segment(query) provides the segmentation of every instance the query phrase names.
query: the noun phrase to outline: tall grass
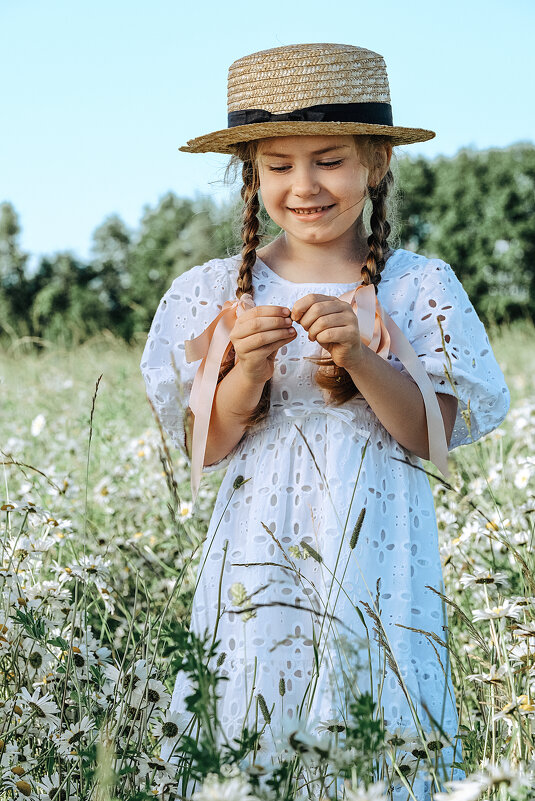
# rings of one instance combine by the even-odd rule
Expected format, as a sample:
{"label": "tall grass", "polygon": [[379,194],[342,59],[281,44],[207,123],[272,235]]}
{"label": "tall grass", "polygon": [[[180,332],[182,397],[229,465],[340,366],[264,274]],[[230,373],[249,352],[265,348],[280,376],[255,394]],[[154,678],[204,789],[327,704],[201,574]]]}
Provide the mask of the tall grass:
{"label": "tall grass", "polygon": [[[285,686],[278,686],[280,706],[269,708],[264,697],[250,696],[257,726],[243,729],[239,740],[227,744],[217,720],[216,695],[225,690],[215,631],[205,639],[188,630],[189,611],[200,567],[199,559],[221,475],[205,474],[195,517],[191,514],[189,475],[179,453],[166,451],[148,405],[138,368],[141,346],[129,347],[107,335],[74,349],[47,347],[37,353],[29,343],[15,343],[0,355],[2,491],[0,495],[1,570],[0,646],[2,794],[5,798],[126,799],[189,797],[204,799],[387,799],[390,783],[401,785],[410,800],[412,777],[423,767],[436,779],[434,798],[458,801],[478,798],[529,799],[535,782],[533,677],[535,647],[533,529],[535,331],[527,324],[492,333],[493,347],[511,388],[512,408],[505,425],[479,443],[454,451],[455,467],[451,489],[432,479],[439,527],[449,631],[448,646],[458,704],[466,781],[448,789],[440,770],[441,732],[406,731],[388,732],[370,695],[349,696],[344,720],[325,721],[320,732],[287,721],[278,764],[264,764],[259,745],[278,714],[284,715]],[[317,625],[317,662],[327,659],[327,634],[336,629],[336,601],[347,565],[341,562]],[[184,670],[193,689],[186,718],[167,711],[176,671]],[[289,553],[278,543],[278,557],[299,579],[303,560],[323,558],[305,542]],[[366,611],[371,647],[390,653],[373,600]],[[234,587],[235,610],[244,620],[255,613],[259,600],[242,586]],[[158,757],[162,745],[174,746],[181,759],[178,767]],[[351,641],[337,640],[341,655],[350,662]]]}

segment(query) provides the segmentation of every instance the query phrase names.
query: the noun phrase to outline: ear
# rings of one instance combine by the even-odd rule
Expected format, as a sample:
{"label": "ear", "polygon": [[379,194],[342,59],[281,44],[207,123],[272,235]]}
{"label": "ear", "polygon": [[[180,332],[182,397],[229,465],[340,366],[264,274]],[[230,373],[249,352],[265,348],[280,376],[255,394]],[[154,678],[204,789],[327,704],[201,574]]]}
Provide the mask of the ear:
{"label": "ear", "polygon": [[381,181],[387,172],[389,168],[391,160],[393,147],[390,142],[376,144],[374,151],[373,166],[370,170],[369,181],[369,186],[377,186]]}

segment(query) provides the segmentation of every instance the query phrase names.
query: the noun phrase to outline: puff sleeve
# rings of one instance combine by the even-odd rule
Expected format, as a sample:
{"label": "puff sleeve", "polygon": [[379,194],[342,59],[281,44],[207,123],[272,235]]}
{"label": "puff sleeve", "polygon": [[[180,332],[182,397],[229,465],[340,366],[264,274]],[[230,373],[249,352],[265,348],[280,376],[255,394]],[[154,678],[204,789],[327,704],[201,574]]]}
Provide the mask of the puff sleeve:
{"label": "puff sleeve", "polygon": [[[176,278],[160,302],[151,325],[140,366],[148,397],[152,403],[163,429],[184,457],[187,465],[191,467],[191,461],[185,446],[185,430],[184,421],[193,383],[200,361],[186,363],[184,341],[196,337],[206,328],[221,309],[225,301],[234,299],[235,289],[224,261],[215,259],[204,264],[193,267]],[[228,466],[239,444],[227,456],[215,463],[203,467],[203,472],[210,472]],[[176,372],[173,366],[173,359],[176,366]]]}
{"label": "puff sleeve", "polygon": [[[510,406],[510,394],[502,372],[496,360],[484,327],[462,285],[449,265],[440,259],[429,259],[421,265],[420,280],[409,323],[408,336],[419,358],[423,363],[436,392],[458,396],[459,401],[456,419],[448,450],[475,441],[497,427],[504,419]],[[451,385],[445,371],[448,361],[444,350],[438,319],[441,322],[447,354],[451,360],[451,374],[455,390]],[[468,408],[469,401],[469,422],[463,414]]]}

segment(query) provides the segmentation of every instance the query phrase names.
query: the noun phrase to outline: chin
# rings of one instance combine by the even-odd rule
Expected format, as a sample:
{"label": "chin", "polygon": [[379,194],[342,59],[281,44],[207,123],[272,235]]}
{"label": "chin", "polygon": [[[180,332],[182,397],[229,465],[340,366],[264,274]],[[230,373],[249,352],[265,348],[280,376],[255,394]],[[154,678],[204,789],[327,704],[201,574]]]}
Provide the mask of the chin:
{"label": "chin", "polygon": [[309,244],[313,243],[316,244],[325,244],[334,243],[338,238],[331,235],[327,235],[322,232],[313,232],[313,231],[306,235],[304,237],[302,233],[300,237],[294,237],[299,241],[305,242]]}

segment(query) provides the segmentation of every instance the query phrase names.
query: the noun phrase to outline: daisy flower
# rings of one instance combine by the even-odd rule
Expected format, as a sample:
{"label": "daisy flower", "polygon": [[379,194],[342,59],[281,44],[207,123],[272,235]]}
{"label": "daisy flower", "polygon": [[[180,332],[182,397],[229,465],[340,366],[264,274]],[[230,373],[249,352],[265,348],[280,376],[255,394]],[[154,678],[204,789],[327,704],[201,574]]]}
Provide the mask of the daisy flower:
{"label": "daisy flower", "polygon": [[[17,743],[5,741],[0,753],[0,766],[3,768],[7,768],[22,761],[28,761],[24,753],[21,753],[21,749]],[[25,750],[27,750],[27,745]]]}
{"label": "daisy flower", "polygon": [[516,626],[512,633],[514,637],[522,637],[531,638],[535,637],[535,623],[523,623]]}
{"label": "daisy flower", "polygon": [[444,748],[451,744],[449,742],[446,737],[442,737],[437,733],[428,733],[426,740],[426,747],[432,754],[440,751]]}
{"label": "daisy flower", "polygon": [[226,779],[221,779],[214,774],[208,774],[200,791],[198,791],[192,796],[192,801],[254,801],[255,796],[251,795],[251,788],[248,782],[242,777],[237,777]]}
{"label": "daisy flower", "polygon": [[416,735],[418,734],[411,728],[398,726],[394,730],[385,732],[385,743],[395,749],[400,748],[407,750],[406,746],[413,742]]}
{"label": "daisy flower", "polygon": [[115,665],[107,664],[104,667],[103,673],[111,684],[119,686],[123,691],[129,690],[131,692],[140,683],[145,684],[148,677],[148,672],[145,664],[145,660],[139,660],[135,663],[133,674],[131,668],[126,671],[120,671]]}
{"label": "daisy flower", "polygon": [[288,733],[288,741],[291,747],[297,752],[301,754],[314,754],[322,758],[328,758],[330,750],[330,741],[326,738],[317,738],[305,730],[299,728]]}
{"label": "daisy flower", "polygon": [[527,640],[517,642],[517,643],[510,648],[509,655],[512,661],[521,663],[525,663],[529,666],[534,662],[535,656],[533,649],[533,645],[529,644]]}
{"label": "daisy flower", "polygon": [[498,683],[507,672],[507,666],[503,665],[498,668],[494,665],[491,665],[489,673],[471,674],[466,676],[467,680],[473,679],[482,683]]}
{"label": "daisy flower", "polygon": [[71,724],[64,732],[54,732],[51,738],[61,755],[69,759],[74,758],[78,758],[80,745],[81,741],[95,728],[95,724],[89,717],[84,715],[82,719],[77,723]]}
{"label": "daisy flower", "polygon": [[53,798],[64,799],[64,801],[76,801],[77,796],[69,793],[68,796],[65,787],[65,782],[60,782],[59,774],[55,771],[53,774],[44,776],[38,780],[37,786],[37,790],[39,801],[49,801]]}
{"label": "daisy flower", "polygon": [[21,702],[26,709],[35,716],[38,721],[48,723],[50,728],[54,725],[59,726],[61,721],[58,716],[59,710],[54,700],[49,700],[51,697],[50,692],[40,697],[40,688],[37,688],[31,696],[26,687],[23,687],[20,693]]}
{"label": "daisy flower", "polygon": [[176,774],[177,766],[156,756],[149,756],[145,754],[140,754],[137,758],[139,769],[139,774],[143,781],[148,777],[152,779],[153,775],[158,781],[163,781],[166,777],[174,781]]}
{"label": "daisy flower", "polygon": [[189,712],[186,713],[174,712],[168,710],[164,718],[160,720],[153,726],[152,731],[154,738],[162,740],[161,744],[162,748],[171,748],[178,741],[180,736],[186,729],[194,716]]}
{"label": "daisy flower", "polygon": [[19,656],[23,659],[25,664],[29,670],[34,672],[39,676],[43,671],[46,675],[47,669],[52,666],[53,661],[46,648],[38,644],[35,640],[25,637],[21,645],[22,646],[19,652]]}
{"label": "daisy flower", "polygon": [[46,419],[43,413],[36,415],[31,424],[31,433],[33,437],[38,437],[43,430],[46,424]]}
{"label": "daisy flower", "polygon": [[346,725],[341,721],[333,719],[328,719],[330,720],[323,721],[314,729],[318,732],[324,731],[325,732],[333,732],[333,733],[345,731]]}
{"label": "daisy flower", "polygon": [[367,789],[362,786],[354,788],[347,783],[346,782],[345,797],[346,801],[386,801],[386,785],[382,780],[373,784],[369,785]]}
{"label": "daisy flower", "polygon": [[188,502],[181,502],[179,512],[180,519],[182,520],[191,519],[193,512],[193,505]]}
{"label": "daisy flower", "polygon": [[477,801],[488,786],[486,782],[480,779],[466,779],[468,780],[446,782],[446,787],[449,788],[449,792],[443,793],[436,793],[434,797],[436,801]]}
{"label": "daisy flower", "polygon": [[176,793],[178,782],[166,780],[163,780],[158,783],[153,785],[150,789],[150,791],[155,798],[161,799],[169,797],[171,793]]}
{"label": "daisy flower", "polygon": [[150,706],[153,708],[163,708],[168,706],[171,696],[166,690],[162,682],[151,678],[146,683],[140,682],[136,685],[132,692],[130,704],[134,706]]}
{"label": "daisy flower", "polygon": [[100,587],[107,586],[109,580],[111,561],[105,559],[98,554],[93,556],[86,555],[82,555],[79,562],[71,567],[72,573],[84,581],[93,583]]}
{"label": "daisy flower", "polygon": [[472,618],[474,622],[481,620],[499,619],[502,618],[509,617],[517,619],[521,613],[518,604],[505,600],[502,605],[493,607],[486,607],[482,609],[477,609],[473,610]]}
{"label": "daisy flower", "polygon": [[514,478],[514,485],[519,489],[524,489],[527,485],[531,477],[532,471],[531,466],[525,465],[520,467]]}
{"label": "daisy flower", "polygon": [[[97,664],[97,660],[94,654],[85,644],[79,641],[79,645],[72,644],[70,660],[70,668],[74,668],[79,676],[82,677],[90,675],[89,666]],[[69,650],[63,652],[62,659],[66,664],[69,659]]]}
{"label": "daisy flower", "polygon": [[348,748],[344,745],[340,748],[333,747],[329,757],[330,763],[339,770],[346,770],[355,765],[360,754],[358,750],[354,747]]}
{"label": "daisy flower", "polygon": [[514,697],[512,701],[506,704],[499,713],[496,713],[493,717],[493,722],[500,719],[505,719],[507,722],[507,717],[511,712],[518,711],[522,714],[533,714],[535,711],[535,705],[532,700],[530,700],[526,694],[522,694],[522,695]]}
{"label": "daisy flower", "polygon": [[16,776],[10,776],[9,774],[5,774],[2,778],[2,790],[11,789],[14,793],[14,797],[25,801],[27,798],[36,799],[37,797],[33,792],[30,783],[23,778],[19,778]]}
{"label": "daisy flower", "polygon": [[[489,785],[494,785],[502,783],[510,785],[516,782],[519,776],[519,766],[513,768],[509,760],[504,759],[497,765],[493,764],[487,760],[482,762],[482,770],[479,775],[484,775],[488,778]],[[520,696],[521,699],[527,696]]]}
{"label": "daisy flower", "polygon": [[463,574],[460,578],[460,583],[464,588],[471,587],[478,585],[499,584],[506,584],[508,580],[507,575],[502,572],[492,573],[489,571],[479,570],[475,570],[473,574]]}

